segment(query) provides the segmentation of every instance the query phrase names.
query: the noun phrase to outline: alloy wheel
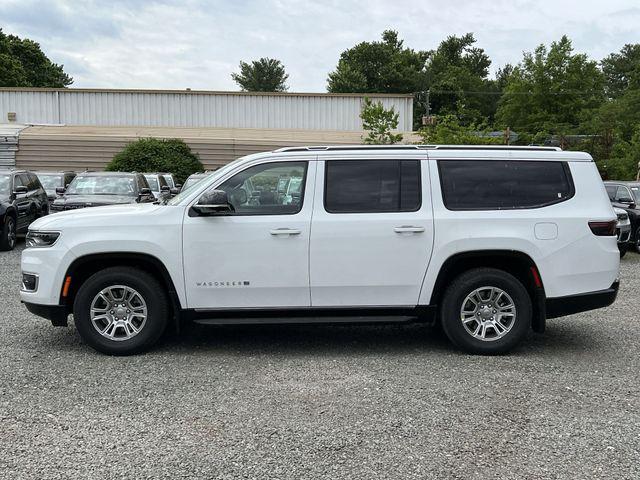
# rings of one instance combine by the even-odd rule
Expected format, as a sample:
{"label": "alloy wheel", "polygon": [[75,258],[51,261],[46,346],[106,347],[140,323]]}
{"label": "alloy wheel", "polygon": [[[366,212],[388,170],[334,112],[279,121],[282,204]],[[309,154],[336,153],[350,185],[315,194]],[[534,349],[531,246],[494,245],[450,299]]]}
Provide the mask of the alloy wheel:
{"label": "alloy wheel", "polygon": [[507,335],[515,323],[516,319],[516,308],[513,299],[503,290],[497,287],[485,286],[472,291],[463,301],[460,311],[460,318],[463,325],[468,334],[481,341],[495,341]]}
{"label": "alloy wheel", "polygon": [[125,285],[115,285],[104,288],[96,294],[91,303],[90,310],[91,323],[98,333],[109,340],[118,341],[128,340],[140,333],[146,324],[147,316],[147,306],[145,300],[137,290]]}

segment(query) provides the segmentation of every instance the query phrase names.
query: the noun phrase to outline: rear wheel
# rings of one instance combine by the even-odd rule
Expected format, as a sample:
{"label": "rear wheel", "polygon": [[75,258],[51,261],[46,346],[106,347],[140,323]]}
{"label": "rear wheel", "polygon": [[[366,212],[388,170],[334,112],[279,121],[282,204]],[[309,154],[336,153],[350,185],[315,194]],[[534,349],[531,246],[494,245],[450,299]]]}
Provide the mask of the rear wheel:
{"label": "rear wheel", "polygon": [[640,229],[639,227],[636,231],[635,236],[634,245],[636,252],[640,253]]}
{"label": "rear wheel", "polygon": [[520,281],[512,275],[502,270],[487,268],[478,268],[466,272],[457,277],[446,290],[443,298],[440,315],[443,329],[450,340],[457,346],[470,353],[487,354],[503,353],[515,347],[525,336],[531,325],[532,309],[530,296]]}
{"label": "rear wheel", "polygon": [[13,216],[9,215],[5,215],[1,234],[0,243],[0,250],[4,251],[13,250],[16,244],[16,222]]}
{"label": "rear wheel", "polygon": [[167,326],[169,309],[167,296],[163,287],[155,278],[142,270],[126,267],[114,267],[97,272],[84,282],[76,296],[73,310],[76,327],[84,341],[98,351],[113,355],[129,355],[145,351],[158,341]]}

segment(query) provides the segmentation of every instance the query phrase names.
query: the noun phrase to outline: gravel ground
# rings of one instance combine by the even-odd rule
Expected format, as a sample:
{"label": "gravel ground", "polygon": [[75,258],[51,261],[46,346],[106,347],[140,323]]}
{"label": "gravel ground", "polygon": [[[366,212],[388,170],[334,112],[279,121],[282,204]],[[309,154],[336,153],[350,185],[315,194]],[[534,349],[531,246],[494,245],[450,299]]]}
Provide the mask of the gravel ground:
{"label": "gravel ground", "polygon": [[640,434],[638,292],[640,288],[640,255],[628,254],[623,261],[621,293],[617,302],[607,309],[549,321],[546,335],[531,334],[524,345],[506,357],[475,357],[455,352],[438,331],[421,325],[313,327],[189,327],[180,338],[169,338],[150,354],[126,358],[103,357],[83,344],[74,328],[56,328],[28,313],[18,300],[19,251],[0,254],[0,295],[2,310],[0,325],[0,478],[272,478],[533,479],[640,478]]}

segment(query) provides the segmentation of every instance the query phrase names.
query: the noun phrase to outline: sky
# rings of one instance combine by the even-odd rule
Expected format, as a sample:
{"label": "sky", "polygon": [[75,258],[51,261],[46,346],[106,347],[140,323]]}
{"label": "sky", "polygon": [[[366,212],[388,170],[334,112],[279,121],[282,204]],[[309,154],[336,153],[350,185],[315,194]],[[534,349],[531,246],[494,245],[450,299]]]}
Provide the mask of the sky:
{"label": "sky", "polygon": [[640,43],[640,0],[535,0],[371,0],[365,1],[343,0],[307,1],[295,0],[0,0],[0,27],[5,32],[36,40],[52,61],[65,66],[65,71],[75,79],[72,87],[237,90],[230,73],[239,71],[238,62],[267,57],[281,59],[289,75],[289,90],[293,92],[325,92],[327,73],[335,68],[341,52],[360,42],[378,40],[385,29],[396,29],[405,45],[416,50],[434,50],[441,40],[452,34],[474,33],[479,47],[484,48],[492,60],[492,72],[507,63],[518,63],[524,51],[531,51],[541,43],[548,44],[566,34],[573,40],[575,50],[598,60],[628,43]]}

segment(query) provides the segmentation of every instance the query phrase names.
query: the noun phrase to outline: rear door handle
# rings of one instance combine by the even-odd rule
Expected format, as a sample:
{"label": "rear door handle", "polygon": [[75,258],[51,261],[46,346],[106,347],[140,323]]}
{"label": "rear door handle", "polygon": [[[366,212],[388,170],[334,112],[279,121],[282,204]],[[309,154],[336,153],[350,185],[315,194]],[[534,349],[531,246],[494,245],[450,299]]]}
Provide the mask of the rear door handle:
{"label": "rear door handle", "polygon": [[393,228],[396,233],[421,233],[425,231],[425,227],[415,226],[406,225],[402,226]]}
{"label": "rear door handle", "polygon": [[297,229],[281,228],[276,228],[278,229],[274,229],[270,230],[270,234],[273,235],[289,236],[290,235],[299,235],[302,231]]}

